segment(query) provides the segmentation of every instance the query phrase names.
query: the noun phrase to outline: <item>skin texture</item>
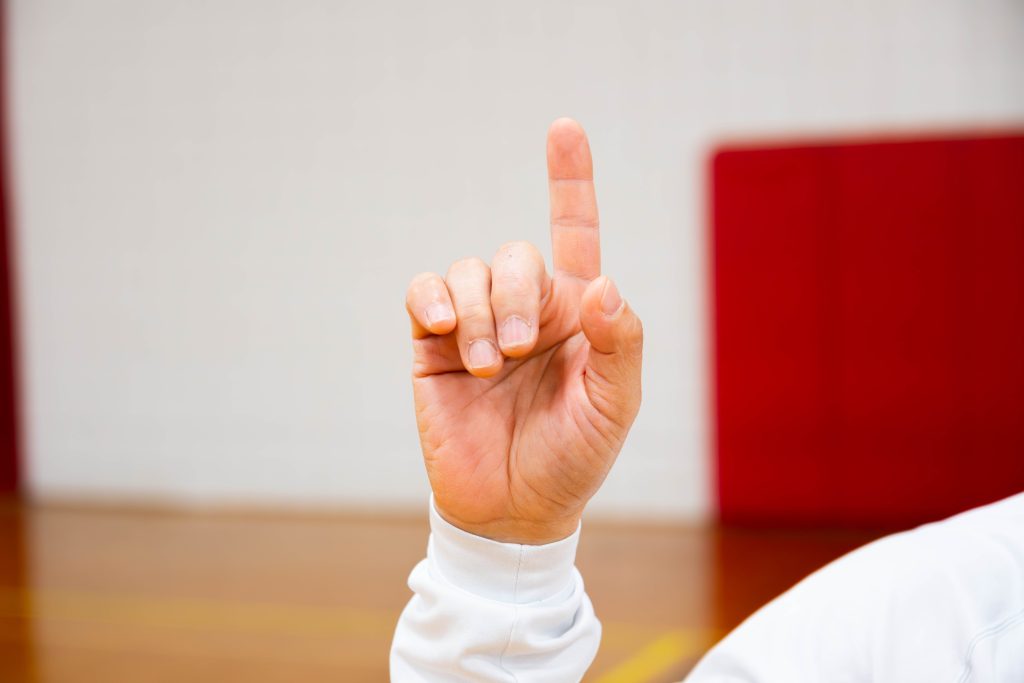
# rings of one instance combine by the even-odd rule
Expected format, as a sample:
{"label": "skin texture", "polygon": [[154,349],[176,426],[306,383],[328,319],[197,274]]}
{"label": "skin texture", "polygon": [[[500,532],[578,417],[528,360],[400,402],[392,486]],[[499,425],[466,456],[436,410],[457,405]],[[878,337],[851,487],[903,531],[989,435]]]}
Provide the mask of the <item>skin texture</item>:
{"label": "skin texture", "polygon": [[598,489],[615,461],[639,408],[641,397],[642,324],[609,278],[600,275],[599,225],[589,144],[581,125],[568,118],[553,122],[547,140],[553,273],[549,275],[539,251],[527,242],[511,242],[501,247],[489,265],[477,258],[454,262],[444,277],[433,273],[417,274],[408,287],[406,303],[412,325],[414,355],[413,384],[417,420],[425,462],[438,511],[449,522],[471,533],[505,542],[540,544],[564,538],[576,530],[585,504]]}

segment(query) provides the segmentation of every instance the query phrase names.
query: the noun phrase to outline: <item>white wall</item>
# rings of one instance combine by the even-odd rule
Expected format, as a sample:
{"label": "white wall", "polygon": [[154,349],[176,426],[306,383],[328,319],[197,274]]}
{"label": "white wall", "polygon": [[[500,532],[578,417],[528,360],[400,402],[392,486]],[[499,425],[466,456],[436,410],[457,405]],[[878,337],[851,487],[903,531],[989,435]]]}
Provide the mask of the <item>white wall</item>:
{"label": "white wall", "polygon": [[[547,247],[544,132],[558,115],[577,116],[591,132],[604,228],[605,266],[646,320],[646,401],[629,443],[595,506],[605,513],[699,517],[709,508],[707,333],[703,221],[704,165],[714,141],[734,136],[938,128],[1024,122],[1024,2],[974,0],[743,2],[696,0],[685,2],[420,2],[80,0],[15,0],[9,3],[13,161],[26,432],[31,490],[38,495],[150,497],[166,500],[421,506],[426,490],[413,423],[403,291],[409,276],[472,253],[487,258],[505,239],[528,238]],[[489,177],[478,172],[494,158],[503,169]]]}

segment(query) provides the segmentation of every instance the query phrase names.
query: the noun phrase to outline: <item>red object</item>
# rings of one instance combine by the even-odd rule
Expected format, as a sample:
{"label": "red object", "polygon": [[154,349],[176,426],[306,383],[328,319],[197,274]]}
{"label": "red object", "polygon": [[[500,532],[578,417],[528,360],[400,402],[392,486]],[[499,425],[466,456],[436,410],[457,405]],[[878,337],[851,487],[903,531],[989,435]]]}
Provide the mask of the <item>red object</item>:
{"label": "red object", "polygon": [[724,522],[770,524],[900,525],[935,519],[1024,490],[1024,133],[987,137],[733,148],[719,150],[712,162],[712,216],[717,484],[721,518]]}
{"label": "red object", "polygon": [[13,325],[14,316],[10,262],[8,172],[6,148],[6,62],[5,7],[0,7],[0,494],[17,493],[19,489],[20,473],[18,448],[16,370]]}

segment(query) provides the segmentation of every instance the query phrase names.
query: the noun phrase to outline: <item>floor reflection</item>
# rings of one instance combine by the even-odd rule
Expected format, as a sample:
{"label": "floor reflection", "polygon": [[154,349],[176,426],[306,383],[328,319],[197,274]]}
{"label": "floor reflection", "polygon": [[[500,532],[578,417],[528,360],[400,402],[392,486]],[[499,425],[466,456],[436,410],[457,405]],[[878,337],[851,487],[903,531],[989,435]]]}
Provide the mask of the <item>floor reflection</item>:
{"label": "floor reflection", "polygon": [[25,590],[29,583],[27,576],[27,558],[25,520],[21,505],[14,498],[0,498],[0,680],[5,681],[33,680],[34,643],[30,633],[31,623],[28,617],[32,612],[29,592]]}
{"label": "floor reflection", "polygon": [[[69,683],[139,681],[386,681],[387,655],[395,620],[408,597],[406,575],[424,553],[427,531],[425,518],[254,513],[198,513],[46,506],[22,507],[9,500],[0,510],[0,680]],[[680,679],[718,638],[766,601],[810,571],[878,534],[851,532],[720,529],[696,525],[610,523],[588,520],[577,561],[605,629],[601,650],[586,680],[592,683],[661,683]]]}

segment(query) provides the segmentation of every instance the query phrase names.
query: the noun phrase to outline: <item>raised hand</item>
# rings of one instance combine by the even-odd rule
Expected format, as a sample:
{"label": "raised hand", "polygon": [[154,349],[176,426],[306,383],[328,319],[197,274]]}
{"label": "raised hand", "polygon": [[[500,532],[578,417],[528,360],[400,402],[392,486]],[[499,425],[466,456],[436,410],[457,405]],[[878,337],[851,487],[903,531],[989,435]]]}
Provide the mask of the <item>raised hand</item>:
{"label": "raised hand", "polygon": [[540,544],[564,538],[574,532],[586,503],[600,486],[619,452],[641,402],[642,323],[620,296],[614,283],[600,273],[599,227],[590,150],[584,130],[572,119],[558,119],[548,131],[547,152],[554,273],[550,277],[538,249],[526,242],[510,242],[499,249],[490,266],[480,259],[463,259],[452,264],[444,278],[434,273],[419,274],[409,285],[406,303],[412,323],[414,354],[413,386],[421,445],[438,512],[449,522],[469,532],[501,541]]}

